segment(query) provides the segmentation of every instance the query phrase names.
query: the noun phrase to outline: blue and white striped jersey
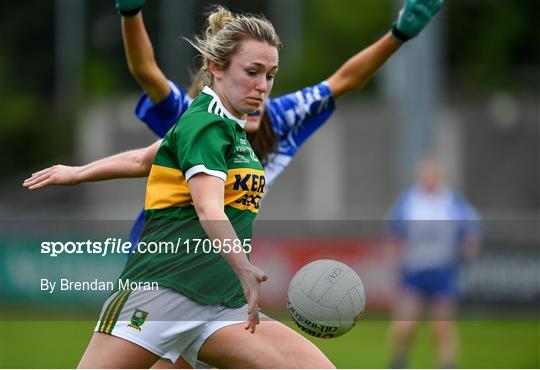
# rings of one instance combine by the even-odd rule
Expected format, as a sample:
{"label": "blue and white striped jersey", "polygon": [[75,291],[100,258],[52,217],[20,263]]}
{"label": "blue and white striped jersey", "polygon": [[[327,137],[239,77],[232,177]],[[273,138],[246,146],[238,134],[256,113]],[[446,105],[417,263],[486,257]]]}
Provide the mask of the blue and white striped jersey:
{"label": "blue and white striped jersey", "polygon": [[265,169],[266,183],[271,184],[288,165],[300,146],[320,127],[328,120],[335,108],[335,104],[329,84],[325,81],[318,84],[280,97],[268,99],[265,108],[278,139],[277,151],[269,155]]}
{"label": "blue and white striped jersey", "polygon": [[448,188],[442,188],[433,193],[427,193],[418,186],[411,186],[402,193],[393,207],[390,216],[392,233],[403,239],[404,245],[403,266],[406,271],[414,271],[452,266],[458,262],[460,245],[466,237],[480,237],[480,217],[473,207],[460,195]]}

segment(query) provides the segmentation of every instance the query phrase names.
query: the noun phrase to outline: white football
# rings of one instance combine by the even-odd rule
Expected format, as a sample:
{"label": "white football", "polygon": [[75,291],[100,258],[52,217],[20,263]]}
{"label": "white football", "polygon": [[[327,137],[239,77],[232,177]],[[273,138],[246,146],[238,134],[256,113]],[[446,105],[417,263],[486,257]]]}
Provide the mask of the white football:
{"label": "white football", "polygon": [[363,284],[357,273],[344,263],[337,261],[324,259],[314,261],[306,265],[297,272],[289,284],[287,299],[287,307],[290,315],[297,325],[305,332],[319,338],[333,338],[344,334],[352,328],[364,310],[366,297]]}

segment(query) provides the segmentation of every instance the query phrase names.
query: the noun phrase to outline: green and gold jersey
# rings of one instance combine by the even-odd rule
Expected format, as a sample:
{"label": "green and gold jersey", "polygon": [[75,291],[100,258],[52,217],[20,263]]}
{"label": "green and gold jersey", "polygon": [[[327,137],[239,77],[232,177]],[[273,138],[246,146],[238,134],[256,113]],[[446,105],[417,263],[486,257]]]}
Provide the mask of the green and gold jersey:
{"label": "green and gold jersey", "polygon": [[[165,287],[173,289],[201,304],[214,304],[221,303],[229,307],[241,307],[245,302],[240,282],[228,264],[215,248],[208,248],[210,241],[199,222],[192,201],[188,185],[189,179],[196,174],[203,173],[222,178],[225,187],[224,210],[243,245],[251,245],[252,227],[265,187],[265,178],[263,168],[248,142],[244,128],[245,122],[236,118],[226,110],[216,94],[206,86],[202,92],[172,129],[167,133],[157,153],[148,179],[145,206],[145,226],[139,242],[139,247],[129,261],[120,278],[138,281],[154,281]],[[171,248],[153,253],[141,253],[152,242]]]}

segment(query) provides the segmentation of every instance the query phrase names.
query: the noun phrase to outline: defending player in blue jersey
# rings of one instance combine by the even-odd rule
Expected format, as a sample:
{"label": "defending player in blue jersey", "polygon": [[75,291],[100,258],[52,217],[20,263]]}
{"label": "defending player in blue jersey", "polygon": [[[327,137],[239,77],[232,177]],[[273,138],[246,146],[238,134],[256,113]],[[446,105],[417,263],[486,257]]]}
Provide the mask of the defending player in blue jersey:
{"label": "defending player in blue jersey", "polygon": [[398,198],[390,214],[391,231],[399,248],[399,254],[401,281],[400,293],[395,297],[394,318],[392,329],[393,353],[392,368],[406,368],[406,356],[412,334],[422,313],[422,308],[425,303],[432,311],[432,323],[437,341],[438,357],[438,368],[454,368],[456,355],[456,336],[452,311],[457,292],[457,270],[461,261],[469,259],[478,252],[480,235],[479,216],[472,206],[460,195],[442,184],[442,172],[438,163],[433,160],[426,160],[419,166],[416,183],[405,190]]}

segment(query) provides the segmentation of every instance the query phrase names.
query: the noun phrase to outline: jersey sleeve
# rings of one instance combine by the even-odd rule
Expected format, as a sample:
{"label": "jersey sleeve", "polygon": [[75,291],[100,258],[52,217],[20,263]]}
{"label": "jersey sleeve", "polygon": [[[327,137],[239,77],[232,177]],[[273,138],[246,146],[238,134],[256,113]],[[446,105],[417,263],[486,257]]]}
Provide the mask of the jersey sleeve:
{"label": "jersey sleeve", "polygon": [[293,156],[297,150],[320,126],[326,122],[335,109],[335,102],[327,82],[325,81],[316,85],[276,98],[269,100],[266,106],[267,112],[270,118],[275,132],[278,138],[278,153]]}
{"label": "jersey sleeve", "polygon": [[169,130],[178,120],[187,109],[192,101],[188,94],[182,89],[172,82],[168,81],[171,91],[169,95],[161,101],[155,104],[152,102],[146,93],[142,95],[135,109],[135,115],[142,121],[158,136],[163,138]]}
{"label": "jersey sleeve", "polygon": [[459,218],[459,229],[458,233],[460,238],[477,238],[481,237],[482,231],[482,220],[480,216],[473,206],[464,198],[460,194],[454,193],[454,202],[458,210]]}
{"label": "jersey sleeve", "polygon": [[182,125],[190,125],[192,128],[189,133],[184,133],[176,137],[179,166],[187,181],[196,174],[201,173],[205,173],[220,178],[225,181],[227,177],[227,156],[231,149],[234,142],[234,134],[229,126],[224,122],[219,120],[207,123],[195,121],[183,122]]}
{"label": "jersey sleeve", "polygon": [[400,195],[392,207],[387,218],[388,218],[388,227],[390,235],[403,238],[406,237],[406,208],[410,189],[407,189]]}

